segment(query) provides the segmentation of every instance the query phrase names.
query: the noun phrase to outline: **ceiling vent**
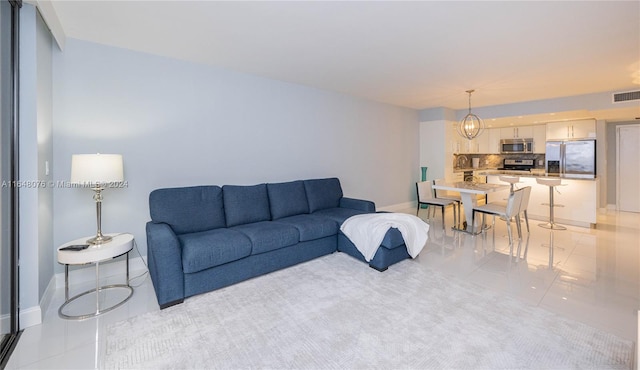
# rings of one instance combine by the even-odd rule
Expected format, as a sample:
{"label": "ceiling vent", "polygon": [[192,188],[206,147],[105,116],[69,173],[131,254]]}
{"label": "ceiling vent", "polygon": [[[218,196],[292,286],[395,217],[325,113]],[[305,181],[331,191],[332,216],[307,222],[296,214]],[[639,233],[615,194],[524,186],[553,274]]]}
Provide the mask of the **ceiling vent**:
{"label": "ceiling vent", "polygon": [[637,100],[640,100],[640,91],[629,91],[631,92],[627,92],[615,93],[613,95],[613,103],[618,103]]}

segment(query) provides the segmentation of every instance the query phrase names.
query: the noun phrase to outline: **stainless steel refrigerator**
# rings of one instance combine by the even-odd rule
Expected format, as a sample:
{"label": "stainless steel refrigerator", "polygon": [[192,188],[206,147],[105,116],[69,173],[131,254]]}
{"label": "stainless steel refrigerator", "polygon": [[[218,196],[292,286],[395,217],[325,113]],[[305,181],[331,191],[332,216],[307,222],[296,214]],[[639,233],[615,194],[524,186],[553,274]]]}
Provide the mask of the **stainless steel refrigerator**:
{"label": "stainless steel refrigerator", "polygon": [[557,174],[560,175],[569,175],[573,177],[583,177],[590,178],[596,176],[596,141],[592,139],[588,140],[547,141],[545,158],[546,162],[546,172],[551,175]]}

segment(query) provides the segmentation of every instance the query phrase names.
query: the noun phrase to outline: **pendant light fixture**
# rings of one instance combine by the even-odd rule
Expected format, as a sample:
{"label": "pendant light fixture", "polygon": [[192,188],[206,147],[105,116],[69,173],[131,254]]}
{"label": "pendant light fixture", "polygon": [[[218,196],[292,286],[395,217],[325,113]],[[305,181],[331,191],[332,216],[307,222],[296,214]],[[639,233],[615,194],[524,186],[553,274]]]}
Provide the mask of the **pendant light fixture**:
{"label": "pendant light fixture", "polygon": [[482,119],[476,115],[471,113],[471,94],[476,90],[469,90],[465,91],[469,94],[469,112],[460,122],[457,128],[458,132],[461,136],[471,140],[482,134],[485,128],[484,123]]}

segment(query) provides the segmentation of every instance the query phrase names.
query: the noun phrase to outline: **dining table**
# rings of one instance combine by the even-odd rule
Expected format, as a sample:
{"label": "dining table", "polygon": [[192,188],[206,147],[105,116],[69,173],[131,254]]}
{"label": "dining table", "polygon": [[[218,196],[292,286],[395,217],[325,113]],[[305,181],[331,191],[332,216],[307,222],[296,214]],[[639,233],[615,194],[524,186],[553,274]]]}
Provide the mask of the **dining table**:
{"label": "dining table", "polygon": [[495,184],[467,181],[462,181],[458,182],[450,182],[433,185],[433,189],[447,191],[459,192],[464,210],[465,219],[459,224],[452,227],[454,230],[466,232],[472,234],[477,234],[482,231],[470,221],[473,219],[473,210],[478,204],[477,195],[486,195],[492,192],[496,192],[510,189],[508,184]]}

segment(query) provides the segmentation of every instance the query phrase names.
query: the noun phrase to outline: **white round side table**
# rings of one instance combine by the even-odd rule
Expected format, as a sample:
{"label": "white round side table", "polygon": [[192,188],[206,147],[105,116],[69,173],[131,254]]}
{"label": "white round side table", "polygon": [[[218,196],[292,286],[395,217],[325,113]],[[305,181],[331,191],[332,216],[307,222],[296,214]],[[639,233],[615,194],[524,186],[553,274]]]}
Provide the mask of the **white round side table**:
{"label": "white round side table", "polygon": [[[134,243],[133,235],[126,233],[120,234],[108,234],[114,238],[109,242],[103,244],[93,245],[89,245],[86,249],[78,250],[64,250],[63,248],[75,245],[86,245],[88,237],[77,239],[61,245],[57,250],[57,262],[65,265],[65,301],[60,307],[58,311],[60,317],[67,319],[83,320],[87,318],[94,317],[112,310],[120,306],[130,299],[133,293],[133,289],[129,284],[129,252],[133,249]],[[96,272],[96,288],[78,294],[69,298],[69,265],[83,265],[85,264],[95,264]],[[113,259],[126,254],[126,283],[101,286],[99,281],[100,277],[99,269],[101,262]],[[95,311],[86,314],[78,315],[69,315],[62,312],[66,306],[75,300],[90,293],[96,293],[96,302]],[[99,292],[111,289],[127,289],[128,293],[125,298],[107,307],[100,307]]]}

